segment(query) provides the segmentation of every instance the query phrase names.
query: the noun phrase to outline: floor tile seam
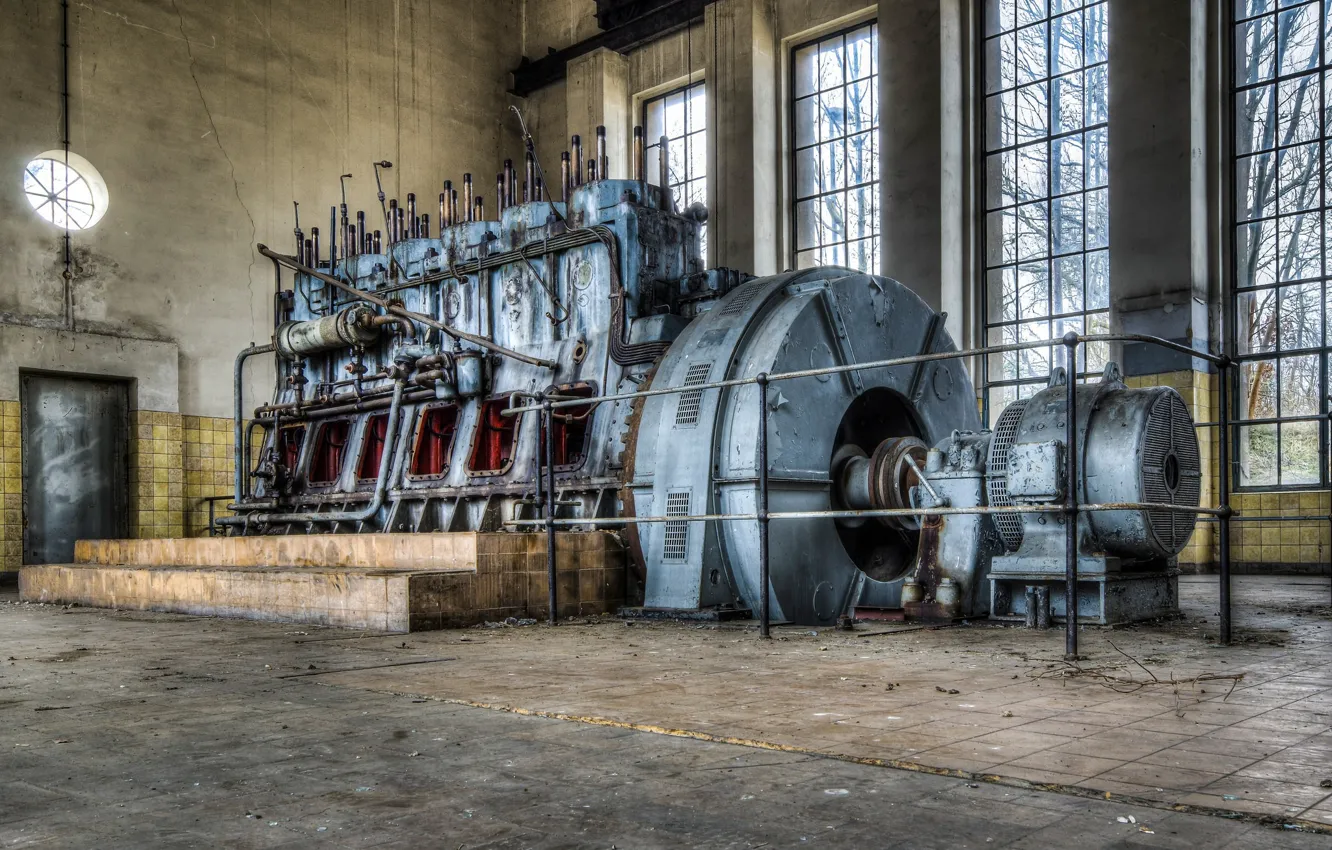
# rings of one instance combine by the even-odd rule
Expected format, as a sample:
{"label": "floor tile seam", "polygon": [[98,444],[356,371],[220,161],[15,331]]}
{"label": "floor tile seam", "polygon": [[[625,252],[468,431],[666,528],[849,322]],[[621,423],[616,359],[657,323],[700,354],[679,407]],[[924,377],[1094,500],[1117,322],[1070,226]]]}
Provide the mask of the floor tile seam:
{"label": "floor tile seam", "polygon": [[[611,727],[727,745],[815,756],[854,764],[984,782],[1035,791],[1044,791],[1091,799],[1117,799],[1126,804],[1167,811],[1208,815],[1272,826],[1275,822],[1271,816],[1256,816],[1251,813],[1173,803],[1064,784],[1035,782],[993,773],[979,773],[929,765],[909,760],[863,757],[759,740],[720,736],[705,732],[601,717],[571,714],[456,698],[411,695],[444,703],[526,716]],[[1293,825],[1299,830],[1332,835],[1332,825],[1301,821]],[[407,696],[402,693],[390,692],[397,696]]]}

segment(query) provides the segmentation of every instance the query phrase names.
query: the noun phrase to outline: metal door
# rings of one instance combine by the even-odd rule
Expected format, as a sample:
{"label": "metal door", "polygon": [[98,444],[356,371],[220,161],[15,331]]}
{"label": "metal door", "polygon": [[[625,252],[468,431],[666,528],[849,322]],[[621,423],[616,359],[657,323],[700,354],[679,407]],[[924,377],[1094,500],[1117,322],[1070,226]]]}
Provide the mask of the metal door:
{"label": "metal door", "polygon": [[22,375],[22,483],[24,522],[23,563],[70,563],[77,539],[119,538],[127,536],[128,410],[127,386],[124,382],[86,379],[44,374]]}

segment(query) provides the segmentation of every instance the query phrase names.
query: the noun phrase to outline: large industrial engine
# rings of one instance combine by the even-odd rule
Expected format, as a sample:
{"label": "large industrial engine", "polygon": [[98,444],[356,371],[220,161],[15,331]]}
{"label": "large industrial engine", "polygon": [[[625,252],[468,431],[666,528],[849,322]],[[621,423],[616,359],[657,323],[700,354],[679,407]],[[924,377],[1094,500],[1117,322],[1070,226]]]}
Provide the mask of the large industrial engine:
{"label": "large industrial engine", "polygon": [[[295,253],[263,252],[292,273],[290,290],[278,286],[273,344],[244,352],[237,368],[237,428],[241,430],[240,366],[246,356],[272,351],[278,371],[272,400],[255,410],[237,443],[236,516],[225,519],[232,534],[494,531],[540,516],[544,462],[534,398],[589,401],[553,410],[550,433],[558,518],[593,522],[636,517],[668,518],[622,527],[647,610],[716,613],[756,611],[760,594],[757,522],[668,520],[711,514],[754,515],[759,506],[758,385],[710,383],[956,350],[939,314],[895,280],[839,268],[815,268],[756,279],[727,269],[705,269],[699,249],[704,208],[675,209],[670,194],[645,180],[640,139],[630,180],[609,179],[601,150],[584,175],[576,146],[548,194],[529,154],[523,186],[510,165],[496,178],[497,216],[489,220],[469,178],[439,195],[438,235],[413,196],[375,211],[375,228],[335,207],[324,247],[297,227]],[[860,515],[863,511],[1061,504],[1070,485],[1082,501],[1199,504],[1199,451],[1187,410],[1174,389],[1126,389],[1115,371],[1078,388],[1079,481],[1064,480],[1064,374],[1057,369],[1050,388],[1006,408],[993,432],[981,429],[974,389],[960,357],[787,378],[767,387],[771,610],[775,619],[822,626],[854,612],[897,610],[926,619],[1063,615],[1063,513]],[[1100,623],[1165,614],[1176,609],[1174,561],[1193,529],[1193,514],[1130,509],[1081,514],[1079,614]],[[599,397],[666,388],[681,392],[594,403]],[[830,512],[838,515],[781,519],[781,512]]]}

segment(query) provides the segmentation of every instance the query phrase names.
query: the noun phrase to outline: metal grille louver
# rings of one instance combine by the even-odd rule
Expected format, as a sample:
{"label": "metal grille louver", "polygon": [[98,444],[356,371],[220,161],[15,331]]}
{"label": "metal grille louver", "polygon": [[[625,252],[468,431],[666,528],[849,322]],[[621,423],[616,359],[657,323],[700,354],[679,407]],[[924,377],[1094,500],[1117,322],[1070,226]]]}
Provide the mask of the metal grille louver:
{"label": "metal grille louver", "polygon": [[[1175,391],[1164,392],[1152,406],[1142,442],[1140,476],[1143,500],[1147,502],[1183,505],[1194,507],[1199,506],[1201,493],[1201,469],[1199,449],[1193,421],[1182,398]],[[1146,511],[1146,515],[1151,532],[1160,546],[1169,553],[1176,554],[1186,545],[1196,523],[1196,514],[1161,511]],[[1167,482],[1166,466],[1172,454],[1177,468],[1177,484],[1172,491]]]}
{"label": "metal grille louver", "polygon": [[[703,390],[694,390],[680,393],[677,397],[677,409],[674,423],[676,427],[693,427],[698,424]],[[712,363],[694,363],[688,369],[682,386],[695,386],[706,383],[711,370]]]}
{"label": "metal grille louver", "polygon": [[729,316],[738,314],[745,310],[763,286],[762,280],[757,280],[742,285],[732,293],[731,299],[725,308],[723,308],[720,315]]}
{"label": "metal grille louver", "polygon": [[[664,523],[664,537],[662,558],[666,561],[682,561],[686,559],[688,550],[689,523],[685,521]],[[673,492],[667,494],[666,505],[666,516],[688,516],[690,511],[690,494],[686,492]]]}
{"label": "metal grille louver", "polygon": [[[1001,414],[994,428],[987,463],[987,487],[988,503],[993,506],[1010,506],[1014,504],[1007,490],[1008,456],[1009,450],[1016,438],[1018,424],[1030,399],[1020,399],[1009,405]],[[993,518],[1006,551],[1015,551],[1021,546],[1024,536],[1022,517],[1016,514],[994,514]]]}

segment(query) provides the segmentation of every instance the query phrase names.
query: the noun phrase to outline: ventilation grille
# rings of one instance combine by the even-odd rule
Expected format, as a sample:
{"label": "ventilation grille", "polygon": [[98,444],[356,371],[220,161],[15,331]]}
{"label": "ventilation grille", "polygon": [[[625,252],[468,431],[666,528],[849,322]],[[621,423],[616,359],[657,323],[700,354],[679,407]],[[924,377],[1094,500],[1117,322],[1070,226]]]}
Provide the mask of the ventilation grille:
{"label": "ventilation grille", "polygon": [[[685,521],[663,523],[665,527],[662,559],[666,561],[682,561],[686,559],[688,550],[689,522]],[[690,511],[690,494],[686,492],[667,493],[666,508],[666,516],[688,516]]]}
{"label": "ventilation grille", "polygon": [[[698,424],[703,390],[692,390],[678,394],[677,409],[674,423],[676,427],[693,427]],[[712,366],[711,362],[693,364],[688,369],[682,386],[696,386],[707,382]]]}
{"label": "ventilation grille", "polygon": [[731,294],[730,302],[724,307],[719,315],[728,316],[739,314],[745,310],[762,288],[762,281],[757,280],[742,285]]}
{"label": "ventilation grille", "polygon": [[[1181,397],[1173,391],[1167,391],[1153,404],[1143,436],[1141,478],[1143,500],[1150,503],[1165,503],[1195,507],[1199,505],[1201,493],[1201,466],[1197,439],[1192,419]],[[1159,545],[1170,554],[1177,554],[1187,543],[1194,529],[1197,514],[1147,510],[1146,515],[1152,533]]]}
{"label": "ventilation grille", "polygon": [[[1007,490],[1008,453],[1016,438],[1018,424],[1030,399],[1021,399],[1012,403],[1003,411],[994,428],[987,464],[987,487],[989,504],[993,506],[1010,506],[1014,504]],[[1024,536],[1022,519],[1019,514],[992,514],[1005,549],[1014,552],[1021,546]]]}

